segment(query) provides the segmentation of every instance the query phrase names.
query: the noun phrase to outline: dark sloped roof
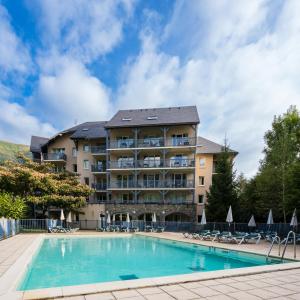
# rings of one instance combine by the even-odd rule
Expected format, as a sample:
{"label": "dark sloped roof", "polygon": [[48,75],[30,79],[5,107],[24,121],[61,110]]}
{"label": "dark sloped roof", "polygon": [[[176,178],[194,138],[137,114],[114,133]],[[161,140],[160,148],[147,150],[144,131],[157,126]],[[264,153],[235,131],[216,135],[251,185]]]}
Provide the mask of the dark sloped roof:
{"label": "dark sloped roof", "polygon": [[110,121],[108,121],[105,127],[108,128],[124,127],[145,126],[166,125],[189,124],[197,124],[200,122],[196,106],[186,106],[182,107],[155,108],[145,109],[120,110],[114,115]]}
{"label": "dark sloped roof", "polygon": [[41,147],[49,141],[49,139],[44,137],[34,136],[31,137],[30,150],[32,152],[41,152]]}
{"label": "dark sloped roof", "polygon": [[[197,146],[196,153],[199,154],[217,154],[222,152],[223,146],[214,142],[199,136],[198,135],[197,142]],[[229,151],[234,153],[234,155],[237,155],[238,153],[237,151],[230,149]]]}
{"label": "dark sloped roof", "polygon": [[76,128],[76,131],[72,134],[70,138],[73,139],[91,139],[102,138],[106,137],[105,124],[108,122],[87,122],[80,125],[80,126]]}

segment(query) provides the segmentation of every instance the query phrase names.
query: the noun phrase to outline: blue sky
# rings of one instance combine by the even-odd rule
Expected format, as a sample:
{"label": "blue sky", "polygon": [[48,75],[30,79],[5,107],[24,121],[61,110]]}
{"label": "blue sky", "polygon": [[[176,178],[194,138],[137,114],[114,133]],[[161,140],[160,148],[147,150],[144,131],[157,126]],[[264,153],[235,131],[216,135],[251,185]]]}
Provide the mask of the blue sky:
{"label": "blue sky", "polygon": [[300,0],[264,0],[223,0],[155,1],[121,0],[117,1],[51,0],[2,0],[0,6],[0,139],[29,144],[31,135],[50,136],[56,132],[80,122],[109,119],[118,109],[162,106],[197,105],[201,121],[199,134],[222,144],[226,133],[231,146],[240,153],[236,162],[237,170],[251,177],[257,169],[263,146],[263,134],[270,126],[273,116],[285,112],[291,104],[300,106]]}

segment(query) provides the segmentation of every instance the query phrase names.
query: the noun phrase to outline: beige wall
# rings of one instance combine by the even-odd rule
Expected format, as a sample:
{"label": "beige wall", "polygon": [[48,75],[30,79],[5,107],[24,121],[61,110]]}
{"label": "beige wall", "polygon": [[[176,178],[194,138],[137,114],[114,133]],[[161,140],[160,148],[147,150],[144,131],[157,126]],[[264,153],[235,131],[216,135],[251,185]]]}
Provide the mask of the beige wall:
{"label": "beige wall", "polygon": [[105,205],[103,204],[88,204],[87,206],[81,209],[81,212],[84,214],[79,214],[79,220],[99,220],[99,217],[100,213],[105,213]]}
{"label": "beige wall", "polygon": [[[213,154],[196,154],[196,160],[195,164],[196,168],[195,177],[195,201],[197,204],[197,215],[202,215],[202,211],[203,207],[207,200],[206,193],[209,189],[209,188],[212,183],[213,162],[214,156]],[[204,195],[204,204],[199,204],[198,199],[199,199],[199,195]],[[199,184],[199,176],[204,176],[204,184],[203,186]],[[200,167],[200,159],[203,159],[201,158],[205,159],[205,165],[202,167]]]}
{"label": "beige wall", "polygon": [[64,135],[58,137],[52,142],[48,145],[48,153],[50,153],[54,152],[54,149],[57,148],[65,148],[65,153],[67,157],[67,160],[65,164],[66,170],[70,171],[74,171],[73,170],[72,164],[76,164],[76,158],[72,157],[72,148],[76,147],[75,146],[74,142],[70,138],[70,134],[62,134]]}

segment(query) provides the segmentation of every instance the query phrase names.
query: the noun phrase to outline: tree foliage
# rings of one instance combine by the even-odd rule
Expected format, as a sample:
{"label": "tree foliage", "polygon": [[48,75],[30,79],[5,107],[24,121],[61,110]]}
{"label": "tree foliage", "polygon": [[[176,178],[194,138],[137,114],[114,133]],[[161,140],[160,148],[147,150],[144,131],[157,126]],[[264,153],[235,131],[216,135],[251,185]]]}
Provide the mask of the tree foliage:
{"label": "tree foliage", "polygon": [[274,218],[278,221],[288,222],[287,218],[292,215],[294,208],[298,208],[300,212],[299,198],[300,194],[300,112],[292,105],[283,116],[275,116],[272,124],[272,128],[266,132],[264,139],[265,141],[265,146],[263,151],[264,157],[260,163],[260,167],[258,173],[252,179],[248,181],[240,199],[242,211],[247,209],[254,213],[259,221],[266,221],[268,210],[272,207]]}
{"label": "tree foliage", "polygon": [[0,217],[10,218],[15,219],[19,219],[23,217],[25,213],[26,209],[26,205],[22,198],[18,196],[13,196],[12,194],[4,192],[0,192]]}
{"label": "tree foliage", "polygon": [[212,184],[207,195],[207,215],[208,219],[214,221],[225,222],[227,213],[230,205],[231,205],[237,221],[239,211],[238,194],[237,187],[235,179],[235,173],[233,170],[232,153],[229,149],[226,143],[222,152],[217,156],[216,167],[216,172],[212,178]]}
{"label": "tree foliage", "polygon": [[53,171],[54,169],[52,164],[40,164],[34,162],[22,155],[18,156],[18,162],[9,161],[0,166],[0,190],[7,192],[20,197],[29,205],[34,205],[45,211],[51,206],[62,208],[71,211],[75,211],[79,208],[83,207],[86,203],[86,198],[91,194],[91,189],[86,185],[80,184],[77,175],[66,171],[57,173]]}

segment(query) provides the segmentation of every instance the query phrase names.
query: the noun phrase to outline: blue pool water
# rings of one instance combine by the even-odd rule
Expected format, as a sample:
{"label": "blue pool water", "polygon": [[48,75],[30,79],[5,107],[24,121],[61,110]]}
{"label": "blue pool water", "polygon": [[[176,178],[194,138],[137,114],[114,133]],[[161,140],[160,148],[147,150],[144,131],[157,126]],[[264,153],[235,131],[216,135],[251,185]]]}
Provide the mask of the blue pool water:
{"label": "blue pool water", "polygon": [[[241,252],[224,250],[216,248],[141,236],[101,238],[96,237],[68,238],[48,238],[44,240],[39,251],[33,259],[20,285],[18,290],[28,290],[32,289],[103,282],[182,274],[255,266],[267,264],[265,257]],[[280,263],[279,260],[272,259],[268,264]]]}

